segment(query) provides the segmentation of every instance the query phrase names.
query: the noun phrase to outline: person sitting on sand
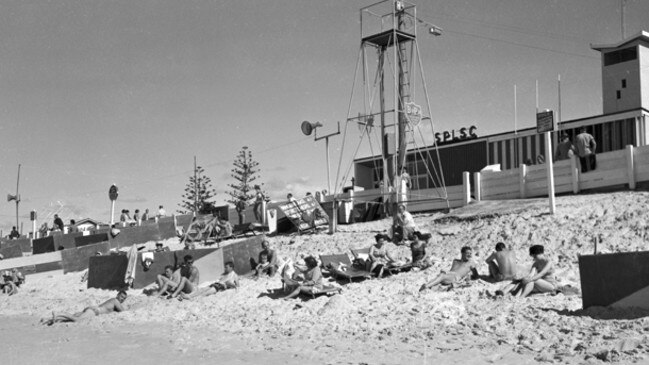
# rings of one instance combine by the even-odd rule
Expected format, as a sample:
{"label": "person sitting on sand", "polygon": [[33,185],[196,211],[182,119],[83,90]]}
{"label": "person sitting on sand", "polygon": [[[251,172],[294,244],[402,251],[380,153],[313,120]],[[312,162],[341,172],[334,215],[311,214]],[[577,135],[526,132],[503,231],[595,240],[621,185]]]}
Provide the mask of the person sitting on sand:
{"label": "person sitting on sand", "polygon": [[393,242],[396,244],[401,244],[405,240],[412,240],[413,234],[417,229],[413,216],[406,210],[406,206],[403,204],[399,204],[398,209],[398,213],[394,216],[393,233]]}
{"label": "person sitting on sand", "polygon": [[469,273],[472,273],[471,279],[477,279],[479,276],[477,271],[475,262],[472,259],[472,249],[465,245],[461,250],[461,260],[455,259],[454,258],[450,271],[446,273],[442,271],[434,280],[424,284],[420,287],[420,291],[426,290],[438,285],[443,285],[452,287],[462,281],[466,279]]}
{"label": "person sitting on sand", "polygon": [[387,250],[385,244],[389,239],[388,235],[382,234],[376,234],[375,237],[375,244],[369,247],[368,257],[371,263],[369,272],[373,272],[378,269],[377,277],[382,277],[385,266],[396,261]]}
{"label": "person sitting on sand", "polygon": [[251,259],[254,268],[258,268],[262,261],[262,256],[265,255],[267,260],[268,264],[263,266],[256,275],[261,276],[262,274],[266,274],[271,277],[273,277],[277,271],[279,267],[279,261],[278,256],[276,250],[272,249],[268,240],[264,238],[261,243],[262,250],[259,254],[259,262],[254,262],[254,259]]}
{"label": "person sitting on sand", "polygon": [[158,285],[159,290],[153,294],[156,296],[163,296],[166,294],[173,293],[177,288],[181,280],[181,275],[179,270],[174,271],[174,267],[171,265],[167,265],[164,270],[164,274],[158,275],[156,281]]}
{"label": "person sitting on sand", "polygon": [[412,266],[421,270],[425,269],[431,266],[430,258],[426,251],[429,239],[431,238],[431,234],[427,233],[423,233],[419,231],[415,231],[413,234],[413,240],[410,247],[412,256]]}
{"label": "person sitting on sand", "polygon": [[534,245],[529,248],[529,253],[532,257],[534,261],[530,272],[528,276],[522,279],[520,283],[521,287],[519,294],[520,297],[526,297],[532,293],[545,293],[552,292],[557,289],[558,283],[554,274],[554,268],[553,264],[545,255],[544,250],[544,246],[540,245]]}
{"label": "person sitting on sand", "polygon": [[317,261],[313,256],[309,256],[304,259],[307,268],[304,272],[304,280],[298,285],[296,289],[283,299],[288,300],[297,297],[300,293],[309,294],[315,294],[323,289],[323,277]]}
{"label": "person sitting on sand", "polygon": [[55,323],[68,322],[77,322],[84,319],[114,312],[121,312],[125,310],[122,304],[127,297],[127,293],[122,290],[117,294],[116,298],[112,298],[104,302],[98,306],[90,306],[85,308],[80,312],[73,314],[56,314],[54,311],[51,318],[45,318],[41,319],[41,323],[44,324],[51,325]]}
{"label": "person sitting on sand", "polygon": [[508,280],[514,280],[516,277],[516,257],[514,252],[508,249],[503,242],[498,242],[495,247],[495,251],[485,260],[489,267],[490,278],[497,282]]}
{"label": "person sitting on sand", "polygon": [[234,269],[234,264],[231,260],[225,263],[224,272],[218,281],[205,288],[197,290],[190,294],[180,293],[179,299],[184,299],[189,300],[197,297],[201,297],[215,294],[221,291],[224,291],[228,289],[237,289],[239,286],[239,278]]}
{"label": "person sitting on sand", "polygon": [[255,269],[255,277],[259,277],[263,271],[267,269],[270,265],[270,262],[268,261],[268,257],[267,253],[262,251],[259,255],[259,262],[257,265]]}
{"label": "person sitting on sand", "polygon": [[2,272],[2,277],[0,280],[0,287],[3,293],[10,295],[10,296],[18,293],[18,289],[22,283],[24,283],[25,279],[22,273],[15,268],[10,271],[7,270]]}
{"label": "person sitting on sand", "polygon": [[182,292],[186,294],[190,294],[195,291],[198,287],[199,283],[199,270],[193,264],[193,257],[190,255],[186,255],[184,258],[184,265],[180,268],[181,277],[180,281],[174,292],[166,298],[174,298],[178,296]]}

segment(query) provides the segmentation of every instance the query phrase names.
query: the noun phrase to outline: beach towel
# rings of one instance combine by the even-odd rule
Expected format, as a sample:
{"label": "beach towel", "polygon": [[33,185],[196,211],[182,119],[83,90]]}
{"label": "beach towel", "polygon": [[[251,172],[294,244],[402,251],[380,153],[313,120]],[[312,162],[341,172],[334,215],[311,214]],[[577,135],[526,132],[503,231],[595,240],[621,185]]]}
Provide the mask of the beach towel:
{"label": "beach towel", "polygon": [[135,278],[135,275],[137,260],[138,251],[136,245],[132,245],[127,252],[128,263],[126,272],[124,282],[130,286],[133,282]]}
{"label": "beach towel", "polygon": [[147,259],[151,261],[152,263],[154,260],[154,253],[152,252],[146,252],[142,254],[142,259],[141,257],[142,262],[148,261],[147,260]]}

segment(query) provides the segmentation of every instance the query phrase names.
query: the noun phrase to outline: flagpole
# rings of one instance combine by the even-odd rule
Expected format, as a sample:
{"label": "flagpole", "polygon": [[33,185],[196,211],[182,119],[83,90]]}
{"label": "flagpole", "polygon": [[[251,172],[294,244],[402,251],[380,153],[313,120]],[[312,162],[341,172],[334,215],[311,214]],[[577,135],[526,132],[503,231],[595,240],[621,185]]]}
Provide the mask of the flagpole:
{"label": "flagpole", "polygon": [[517,87],[515,83],[514,88],[514,128],[515,138],[514,143],[515,141],[514,148],[515,155],[514,164],[514,168],[518,167],[518,148],[517,127]]}
{"label": "flagpole", "polygon": [[[18,169],[17,181],[16,194],[16,229],[18,229],[19,225],[19,205],[20,199],[19,192],[19,188],[20,172],[21,164],[19,164]],[[21,228],[21,232],[22,234],[22,230]]]}

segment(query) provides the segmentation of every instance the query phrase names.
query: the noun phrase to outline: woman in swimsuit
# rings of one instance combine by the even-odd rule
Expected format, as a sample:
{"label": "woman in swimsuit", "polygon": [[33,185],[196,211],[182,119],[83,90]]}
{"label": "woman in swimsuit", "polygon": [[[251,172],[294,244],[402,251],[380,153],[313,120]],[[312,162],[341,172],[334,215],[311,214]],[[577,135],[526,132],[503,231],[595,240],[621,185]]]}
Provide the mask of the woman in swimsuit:
{"label": "woman in swimsuit", "polygon": [[519,293],[520,297],[526,297],[532,293],[547,293],[556,290],[558,284],[554,274],[554,270],[553,263],[544,255],[544,246],[540,245],[533,245],[529,250],[530,256],[532,256],[534,261],[529,275],[521,281],[522,289]]}
{"label": "woman in swimsuit", "polygon": [[77,322],[84,319],[114,312],[121,312],[125,310],[122,304],[127,297],[127,293],[123,290],[118,293],[116,297],[108,300],[97,306],[92,306],[84,308],[82,311],[74,314],[57,313],[53,312],[51,318],[43,318],[40,322],[49,326],[55,323],[66,322]]}
{"label": "woman in swimsuit", "polygon": [[323,277],[317,261],[313,256],[309,256],[304,259],[307,269],[304,273],[304,280],[294,291],[284,298],[286,300],[297,297],[301,292],[307,294],[313,294],[317,293],[323,289]]}
{"label": "woman in swimsuit", "polygon": [[428,244],[428,240],[431,238],[431,234],[415,231],[413,234],[413,240],[410,247],[412,256],[412,266],[423,270],[431,266],[430,261],[426,253],[426,249]]}
{"label": "woman in swimsuit", "polygon": [[372,272],[378,268],[378,277],[382,277],[384,266],[395,261],[395,260],[390,254],[384,244],[390,239],[387,235],[381,234],[376,234],[375,237],[375,244],[369,247],[368,257],[371,263],[370,270],[368,271]]}

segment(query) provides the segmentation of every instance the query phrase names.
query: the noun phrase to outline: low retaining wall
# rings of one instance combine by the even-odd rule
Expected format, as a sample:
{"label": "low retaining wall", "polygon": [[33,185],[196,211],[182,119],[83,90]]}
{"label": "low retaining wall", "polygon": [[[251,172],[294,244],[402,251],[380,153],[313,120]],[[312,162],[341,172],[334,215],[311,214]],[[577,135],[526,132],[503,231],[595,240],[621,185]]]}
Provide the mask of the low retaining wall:
{"label": "low retaining wall", "polygon": [[579,256],[579,264],[583,309],[593,306],[638,307],[649,309],[649,251],[593,255]]}
{"label": "low retaining wall", "polygon": [[[165,252],[153,252],[154,261],[146,271],[142,263],[143,253],[138,253],[133,289],[141,289],[155,282],[157,275],[162,274],[165,266],[170,265],[177,267],[184,261],[184,255],[193,255],[194,266],[198,268],[201,283],[217,281],[224,271],[224,263],[230,261],[234,262],[235,270],[240,276],[248,273],[252,270],[250,258],[257,260],[261,247],[262,236],[258,236],[220,248],[211,248]],[[128,262],[126,254],[98,256],[89,256],[89,263],[88,288],[113,289],[119,289],[125,286],[124,279]]]}

